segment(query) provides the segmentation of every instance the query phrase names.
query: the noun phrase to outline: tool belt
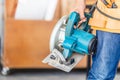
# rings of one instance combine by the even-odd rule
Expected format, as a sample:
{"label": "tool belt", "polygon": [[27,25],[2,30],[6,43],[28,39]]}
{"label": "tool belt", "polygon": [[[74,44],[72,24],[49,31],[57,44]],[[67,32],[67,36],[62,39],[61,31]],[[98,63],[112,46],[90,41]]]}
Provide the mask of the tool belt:
{"label": "tool belt", "polygon": [[[107,8],[111,8],[112,9],[117,8],[117,5],[115,4],[115,0],[101,0],[103,3]],[[97,9],[97,11],[101,13],[103,15],[109,18],[120,21],[120,18],[114,17],[104,12],[100,9],[99,8],[97,5],[97,1],[93,6]]]}
{"label": "tool belt", "polygon": [[117,8],[115,8],[109,7],[109,8],[100,0],[99,0],[92,6],[95,6],[95,10],[93,15],[89,22],[89,26],[90,25],[92,29],[97,30],[108,31],[109,32],[120,33],[120,0],[114,0],[117,2],[115,2],[117,6]]}

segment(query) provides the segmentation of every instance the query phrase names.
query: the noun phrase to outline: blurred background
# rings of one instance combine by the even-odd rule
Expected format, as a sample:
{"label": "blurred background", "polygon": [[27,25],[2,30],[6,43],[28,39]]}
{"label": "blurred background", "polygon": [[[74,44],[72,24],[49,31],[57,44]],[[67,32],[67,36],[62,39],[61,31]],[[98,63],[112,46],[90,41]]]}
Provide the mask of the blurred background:
{"label": "blurred background", "polygon": [[[0,49],[0,61],[1,71],[0,80],[49,80],[86,80],[87,68],[87,58],[85,57],[70,73],[66,73],[62,71],[61,71],[42,63],[42,60],[50,53],[49,46],[49,42],[51,33],[56,23],[62,16],[67,15],[73,10],[76,4],[76,0],[0,0]],[[91,7],[96,1],[97,0],[86,0],[87,7],[86,8],[86,12],[87,10],[88,12]],[[120,76],[119,69],[116,77],[115,80],[119,80]]]}

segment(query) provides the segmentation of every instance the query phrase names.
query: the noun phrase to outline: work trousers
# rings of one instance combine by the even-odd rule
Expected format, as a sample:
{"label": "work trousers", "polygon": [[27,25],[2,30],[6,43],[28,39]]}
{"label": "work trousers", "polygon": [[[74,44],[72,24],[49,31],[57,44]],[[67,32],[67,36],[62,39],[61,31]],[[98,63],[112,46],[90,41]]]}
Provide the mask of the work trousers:
{"label": "work trousers", "polygon": [[96,34],[98,41],[96,53],[92,56],[92,66],[90,70],[88,75],[88,79],[86,80],[113,80],[117,71],[117,67],[119,62],[120,56],[120,34],[107,32],[101,31],[98,30],[96,33]]}

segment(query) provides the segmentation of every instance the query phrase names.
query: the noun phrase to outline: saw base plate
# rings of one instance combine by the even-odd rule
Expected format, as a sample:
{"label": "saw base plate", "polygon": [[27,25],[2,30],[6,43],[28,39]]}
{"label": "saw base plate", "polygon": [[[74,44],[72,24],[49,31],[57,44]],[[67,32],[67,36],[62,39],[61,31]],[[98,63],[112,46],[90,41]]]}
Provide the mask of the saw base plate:
{"label": "saw base plate", "polygon": [[[70,72],[79,62],[84,56],[85,55],[80,55],[76,53],[74,53],[70,59],[66,61],[63,56],[61,52],[60,52],[56,49],[55,49],[41,62],[46,63],[48,63],[48,65],[52,66],[61,70],[65,71],[66,72]],[[74,59],[74,63],[67,65],[69,63],[67,62],[71,60]],[[62,60],[62,64],[61,62]]]}

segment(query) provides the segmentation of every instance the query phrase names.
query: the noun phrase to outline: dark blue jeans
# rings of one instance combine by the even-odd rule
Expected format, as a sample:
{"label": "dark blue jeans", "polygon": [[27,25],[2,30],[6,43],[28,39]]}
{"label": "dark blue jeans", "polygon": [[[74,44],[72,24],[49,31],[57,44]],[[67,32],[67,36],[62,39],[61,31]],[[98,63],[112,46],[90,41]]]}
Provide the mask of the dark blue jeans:
{"label": "dark blue jeans", "polygon": [[89,70],[88,80],[113,80],[115,76],[117,70],[118,62],[119,64],[120,54],[120,34],[113,33],[101,31],[97,31],[96,33],[98,40],[97,49],[96,53],[92,56],[92,66],[90,72]]}

